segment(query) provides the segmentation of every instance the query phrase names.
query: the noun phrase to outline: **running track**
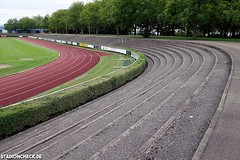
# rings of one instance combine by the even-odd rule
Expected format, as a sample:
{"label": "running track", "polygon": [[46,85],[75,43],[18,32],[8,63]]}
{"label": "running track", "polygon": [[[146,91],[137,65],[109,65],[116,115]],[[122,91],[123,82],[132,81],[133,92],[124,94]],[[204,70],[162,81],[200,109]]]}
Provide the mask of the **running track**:
{"label": "running track", "polygon": [[20,101],[33,96],[50,89],[55,87],[81,75],[96,65],[100,61],[100,56],[104,56],[109,54],[94,51],[86,50],[79,48],[58,44],[48,42],[44,41],[31,39],[27,38],[20,38],[22,40],[42,46],[51,49],[58,51],[60,55],[57,59],[47,64],[24,72],[0,78],[0,106],[6,106]]}

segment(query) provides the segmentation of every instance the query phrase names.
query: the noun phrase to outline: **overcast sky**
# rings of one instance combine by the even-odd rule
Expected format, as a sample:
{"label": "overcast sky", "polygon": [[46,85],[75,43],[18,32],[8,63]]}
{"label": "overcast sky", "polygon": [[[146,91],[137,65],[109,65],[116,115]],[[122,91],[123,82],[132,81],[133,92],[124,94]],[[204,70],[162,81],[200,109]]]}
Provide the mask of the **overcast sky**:
{"label": "overcast sky", "polygon": [[47,14],[51,15],[53,12],[59,9],[66,9],[74,2],[81,1],[85,3],[92,2],[92,0],[7,0],[0,3],[0,25],[2,25],[7,22],[8,19],[13,18],[20,18],[26,16],[30,17],[38,15],[44,16]]}

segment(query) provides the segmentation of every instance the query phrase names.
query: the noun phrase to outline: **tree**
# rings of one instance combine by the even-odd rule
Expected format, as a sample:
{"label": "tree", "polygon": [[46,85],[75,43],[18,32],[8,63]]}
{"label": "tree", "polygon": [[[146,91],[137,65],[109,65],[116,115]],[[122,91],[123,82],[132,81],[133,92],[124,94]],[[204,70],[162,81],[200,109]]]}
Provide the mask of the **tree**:
{"label": "tree", "polygon": [[41,28],[44,29],[48,29],[49,27],[49,15],[48,14],[44,16],[41,24]]}
{"label": "tree", "polygon": [[157,31],[157,35],[159,36],[161,31],[163,31],[163,28],[166,23],[166,17],[164,13],[167,2],[167,0],[158,0],[157,3],[156,8],[157,6],[157,19],[156,26],[155,26]]}
{"label": "tree", "polygon": [[64,33],[64,29],[66,34],[67,32],[68,34],[68,24],[67,22],[68,10],[59,10],[55,12],[54,12],[49,19],[49,26],[50,30],[55,31],[57,33],[62,32],[60,33]]}
{"label": "tree", "polygon": [[96,2],[94,3],[89,3],[85,5],[81,13],[80,14],[80,19],[79,19],[88,29],[89,34],[91,34],[91,29],[94,28],[96,29],[96,34],[98,34],[99,30],[100,19],[99,14],[99,8],[97,3]]}
{"label": "tree", "polygon": [[217,19],[218,19],[217,23],[217,27],[220,32],[221,32],[221,36],[226,37],[228,32],[231,31],[234,38],[236,30],[239,29],[240,23],[240,1],[238,0],[221,0],[221,1],[217,7],[218,12],[218,16]]}
{"label": "tree", "polygon": [[123,34],[130,34],[133,30],[135,35],[139,29],[144,37],[149,37],[153,31],[157,31],[157,36],[161,31],[163,35],[175,35],[175,29],[187,30],[187,37],[191,32],[194,40],[199,32],[204,36],[209,35],[213,32],[218,33],[223,37],[229,35],[233,37],[237,36],[239,34],[240,26],[240,0],[94,0],[93,2],[85,5],[81,2],[75,2],[66,10],[59,10],[53,13],[50,17],[47,14],[45,17],[35,16],[32,18],[24,17],[19,20],[15,19],[9,19],[7,23],[4,25],[6,29],[13,29],[21,28],[25,30],[37,28],[48,28],[53,31],[63,33],[68,33],[69,28],[72,33],[79,33],[79,29],[84,29],[88,29],[89,35],[94,30],[96,34],[101,33],[113,33],[116,31],[116,35]]}
{"label": "tree", "polygon": [[19,24],[20,28],[24,31],[27,31],[31,29],[35,29],[36,28],[36,24],[34,20],[28,17],[21,17],[23,18],[19,19]]}
{"label": "tree", "polygon": [[151,35],[151,30],[152,32],[153,26],[154,28],[157,22],[157,9],[156,5],[158,1],[156,0],[135,0],[135,5],[137,9],[135,15],[136,23],[139,27],[143,29],[143,36],[147,38],[148,37]]}
{"label": "tree", "polygon": [[184,1],[186,0],[181,0],[181,3],[184,4],[185,8],[180,14],[182,22],[182,23],[191,28],[192,32],[192,35],[193,39],[196,39],[198,26],[201,24],[201,20],[206,16],[205,13],[204,6],[206,6],[209,2],[210,4],[212,0],[192,0]]}
{"label": "tree", "polygon": [[81,29],[82,28],[82,24],[80,20],[80,14],[83,9],[84,5],[83,2],[74,2],[68,9],[68,14],[67,21],[69,25],[69,28],[76,31],[74,32],[77,33],[78,33],[78,29]]}
{"label": "tree", "polygon": [[236,31],[240,29],[240,0],[233,0],[233,3],[231,8],[232,10],[232,20],[231,27],[232,37],[235,37]]}
{"label": "tree", "polygon": [[115,25],[116,25],[117,35],[119,35],[119,28],[125,31],[124,34],[129,33],[127,32],[131,30],[132,27],[134,30],[136,35],[136,9],[137,11],[136,1],[134,0],[129,1],[123,0],[112,0],[111,16],[114,21]]}
{"label": "tree", "polygon": [[214,31],[216,27],[218,16],[218,10],[216,6],[218,6],[218,1],[216,0],[212,0],[211,2],[203,4],[201,9],[202,11],[200,12],[202,12],[199,16],[199,22],[200,20],[198,27],[203,34],[203,36],[210,36],[212,31]]}
{"label": "tree", "polygon": [[10,19],[7,21],[8,22],[4,24],[4,28],[7,30],[15,30],[19,28],[19,20],[18,22],[17,18],[12,18],[14,19]]}
{"label": "tree", "polygon": [[188,6],[184,0],[167,0],[166,5],[164,11],[164,16],[166,21],[166,25],[167,29],[169,26],[171,29],[171,35],[174,36],[175,34],[175,29],[182,25],[183,24],[184,25],[188,23],[184,21],[188,21],[188,19],[183,19],[181,16],[181,11],[182,13],[187,6],[188,8]]}
{"label": "tree", "polygon": [[34,22],[35,20],[35,25],[37,29],[40,29],[42,25],[43,21],[43,17],[39,15],[35,16],[33,18]]}
{"label": "tree", "polygon": [[106,33],[111,34],[115,33],[115,29],[116,23],[115,19],[112,15],[112,8],[113,10],[112,4],[112,0],[102,0],[97,2],[98,4],[98,8],[99,8],[98,12],[99,24],[100,28],[99,26],[99,31],[102,33]]}

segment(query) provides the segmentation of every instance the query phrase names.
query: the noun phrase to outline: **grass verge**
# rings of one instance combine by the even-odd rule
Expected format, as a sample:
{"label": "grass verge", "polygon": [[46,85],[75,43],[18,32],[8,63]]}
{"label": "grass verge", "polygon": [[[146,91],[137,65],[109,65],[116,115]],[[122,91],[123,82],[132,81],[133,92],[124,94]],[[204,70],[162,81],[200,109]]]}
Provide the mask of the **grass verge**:
{"label": "grass verge", "polygon": [[125,61],[128,61],[125,59],[130,59],[130,58],[124,55],[116,53],[110,52],[106,52],[112,56],[101,56],[100,59],[99,63],[87,72],[76,78],[72,80],[54,88],[40,94],[34,97],[36,97],[41,96],[69,87],[76,85],[80,83],[88,82],[88,81],[96,78],[107,74],[118,70],[123,67],[126,66]]}

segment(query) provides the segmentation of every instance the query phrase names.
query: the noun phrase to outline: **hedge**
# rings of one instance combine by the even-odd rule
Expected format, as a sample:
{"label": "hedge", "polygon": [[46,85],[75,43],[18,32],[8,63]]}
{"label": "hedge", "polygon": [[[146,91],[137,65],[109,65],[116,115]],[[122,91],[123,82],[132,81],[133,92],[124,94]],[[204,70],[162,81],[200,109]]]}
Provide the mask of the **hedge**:
{"label": "hedge", "polygon": [[132,80],[141,74],[145,69],[147,65],[146,57],[142,54],[139,54],[140,56],[139,60],[134,64],[120,71],[110,75],[104,76],[100,79],[94,81],[86,85],[67,90],[62,93],[55,95],[50,96],[37,100],[23,103],[16,106],[0,109],[0,140],[35,125],[48,120],[56,116],[75,108],[80,106],[92,100],[113,90],[123,85]]}

